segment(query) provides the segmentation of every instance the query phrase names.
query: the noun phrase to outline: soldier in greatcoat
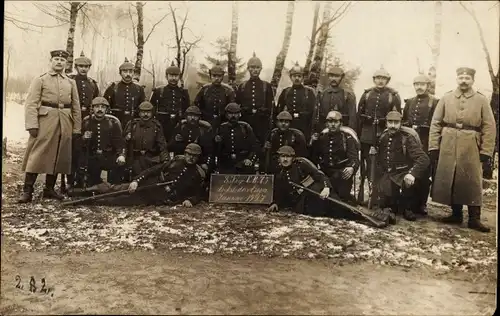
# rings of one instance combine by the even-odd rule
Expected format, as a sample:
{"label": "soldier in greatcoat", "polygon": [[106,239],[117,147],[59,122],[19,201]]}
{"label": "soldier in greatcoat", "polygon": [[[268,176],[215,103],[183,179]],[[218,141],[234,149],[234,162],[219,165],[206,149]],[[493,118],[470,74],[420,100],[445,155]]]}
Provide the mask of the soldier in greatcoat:
{"label": "soldier in greatcoat", "polygon": [[26,203],[32,200],[33,187],[38,174],[46,174],[45,188],[43,194],[44,198],[63,199],[62,195],[54,190],[54,187],[58,173],[71,174],[71,151],[72,139],[80,137],[81,131],[81,112],[77,87],[75,81],[67,77],[64,71],[69,54],[63,50],[56,50],[51,52],[51,70],[33,80],[29,88],[25,106],[25,128],[30,134],[22,166],[22,171],[26,172],[23,193],[19,200],[20,203]]}
{"label": "soldier in greatcoat", "polygon": [[469,214],[468,227],[483,232],[487,232],[491,230],[480,222],[482,199],[482,162],[487,161],[493,154],[496,134],[495,121],[491,108],[486,97],[473,89],[475,70],[467,67],[457,68],[457,88],[445,94],[440,100],[436,107],[432,120],[429,137],[429,154],[433,163],[437,165],[431,195],[433,201],[447,205],[451,205],[452,214],[443,220],[448,223],[460,225],[463,221],[463,205],[467,205]]}
{"label": "soldier in greatcoat", "polygon": [[293,119],[291,124],[291,128],[295,128],[303,132],[308,142],[310,140],[313,123],[312,125],[313,114],[316,104],[316,96],[313,89],[303,84],[303,68],[297,63],[290,69],[289,74],[292,81],[292,86],[284,89],[281,93],[278,99],[278,112],[287,111],[292,115]]}
{"label": "soldier in greatcoat", "polygon": [[114,82],[106,89],[103,96],[107,99],[110,105],[110,109],[111,113],[118,118],[123,126],[126,126],[129,121],[138,117],[138,106],[146,99],[145,94],[144,87],[133,81],[135,65],[126,58],[125,59],[124,63],[119,66],[119,73],[122,78],[120,81]]}
{"label": "soldier in greatcoat", "polygon": [[169,140],[173,137],[173,130],[182,119],[184,117],[184,113],[191,103],[187,89],[182,88],[178,86],[181,71],[179,67],[175,66],[173,62],[166,70],[166,78],[169,84],[154,89],[151,96],[150,101],[152,103],[155,110],[155,118],[161,123],[166,141]]}
{"label": "soldier in greatcoat", "polygon": [[232,87],[222,82],[224,77],[225,72],[218,62],[210,69],[209,74],[212,82],[203,86],[195,97],[194,104],[196,106],[201,110],[202,114],[201,119],[209,122],[214,130],[216,131],[225,118],[224,108],[230,103],[235,102],[235,93]]}

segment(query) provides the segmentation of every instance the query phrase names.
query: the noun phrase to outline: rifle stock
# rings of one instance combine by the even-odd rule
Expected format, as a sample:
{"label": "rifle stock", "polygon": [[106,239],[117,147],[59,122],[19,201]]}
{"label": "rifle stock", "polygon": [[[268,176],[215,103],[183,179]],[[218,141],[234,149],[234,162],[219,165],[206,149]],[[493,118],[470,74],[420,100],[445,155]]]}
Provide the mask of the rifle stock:
{"label": "rifle stock", "polygon": [[[276,88],[272,85],[271,88],[273,98],[272,98],[270,114],[269,121],[269,135],[271,135],[271,140],[272,138],[271,132],[274,126],[274,109],[276,105],[275,98],[276,92]],[[269,169],[271,152],[271,149],[266,149],[265,158],[264,173],[268,174]]]}

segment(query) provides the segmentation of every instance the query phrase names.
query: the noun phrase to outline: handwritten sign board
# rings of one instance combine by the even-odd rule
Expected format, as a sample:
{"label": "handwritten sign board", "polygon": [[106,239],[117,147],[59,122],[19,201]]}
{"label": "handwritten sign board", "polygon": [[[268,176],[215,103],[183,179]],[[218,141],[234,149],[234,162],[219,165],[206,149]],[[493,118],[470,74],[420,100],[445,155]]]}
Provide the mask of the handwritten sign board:
{"label": "handwritten sign board", "polygon": [[227,203],[250,204],[268,204],[272,203],[273,197],[273,193],[274,175],[244,175],[222,174],[212,174],[210,182],[209,201],[211,203]]}

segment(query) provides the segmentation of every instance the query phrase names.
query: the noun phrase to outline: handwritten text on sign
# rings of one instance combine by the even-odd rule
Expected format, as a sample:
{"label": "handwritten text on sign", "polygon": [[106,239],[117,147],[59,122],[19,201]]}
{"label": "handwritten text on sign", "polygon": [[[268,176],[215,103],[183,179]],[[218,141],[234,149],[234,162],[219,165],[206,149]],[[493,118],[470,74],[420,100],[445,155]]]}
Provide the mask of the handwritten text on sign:
{"label": "handwritten text on sign", "polygon": [[253,204],[268,204],[272,203],[273,197],[273,175],[243,175],[221,174],[212,174],[211,176],[209,202],[212,203],[230,203]]}

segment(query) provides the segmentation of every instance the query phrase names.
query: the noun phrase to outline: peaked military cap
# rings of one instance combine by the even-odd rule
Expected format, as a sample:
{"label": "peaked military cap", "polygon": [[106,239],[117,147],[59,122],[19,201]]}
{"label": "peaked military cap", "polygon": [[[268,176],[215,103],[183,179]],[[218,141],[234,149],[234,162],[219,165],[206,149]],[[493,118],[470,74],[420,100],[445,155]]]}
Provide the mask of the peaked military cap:
{"label": "peaked military cap", "polygon": [[233,103],[229,103],[225,108],[225,111],[231,113],[239,113],[241,112],[241,108],[239,104],[232,102]]}
{"label": "peaked military cap", "polygon": [[210,75],[216,74],[223,75],[225,74],[225,71],[220,64],[220,63],[218,60],[215,65],[210,69]]}
{"label": "peaked military cap", "polygon": [[119,71],[126,70],[134,70],[135,66],[134,64],[130,62],[127,58],[125,58],[124,63],[121,64],[119,68]]}
{"label": "peaked military cap", "polygon": [[54,50],[50,52],[51,57],[61,57],[67,59],[69,57],[69,53],[65,50]]}
{"label": "peaked military cap", "polygon": [[139,106],[139,110],[148,111],[149,111],[153,110],[153,106],[149,101],[146,101],[142,102]]}
{"label": "peaked military cap", "polygon": [[249,60],[247,64],[247,67],[254,66],[258,67],[262,67],[262,63],[260,59],[257,57],[256,56],[255,52],[254,52],[252,57]]}
{"label": "peaked military cap", "polygon": [[402,116],[400,112],[396,111],[390,111],[386,116],[386,120],[401,120],[402,118]]}
{"label": "peaked military cap", "polygon": [[344,74],[344,70],[341,68],[337,66],[331,66],[328,70],[327,74],[343,75]]}
{"label": "peaked military cap", "polygon": [[202,153],[202,149],[201,148],[198,144],[194,143],[191,143],[186,146],[185,151],[187,153],[195,155],[200,155]]}
{"label": "peaked military cap", "polygon": [[196,106],[190,106],[186,109],[185,113],[188,114],[194,114],[201,115],[201,113],[200,109]]}
{"label": "peaked military cap", "polygon": [[413,83],[430,83],[430,80],[428,76],[421,74],[417,76],[416,76],[413,81]]}
{"label": "peaked military cap", "polygon": [[457,76],[462,75],[469,75],[473,77],[475,76],[476,70],[472,68],[466,67],[461,67],[456,70]]}
{"label": "peaked military cap", "polygon": [[384,77],[390,79],[391,77],[391,76],[388,72],[388,71],[383,68],[380,69],[374,72],[373,77],[373,78],[378,77]]}
{"label": "peaked military cap", "polygon": [[278,149],[277,153],[281,155],[294,156],[295,156],[295,151],[292,147],[288,146],[283,146]]}
{"label": "peaked military cap", "polygon": [[287,111],[283,111],[281,112],[277,115],[277,119],[280,120],[287,120],[292,121],[293,119],[292,115]]}
{"label": "peaked military cap", "polygon": [[93,106],[96,105],[103,105],[110,106],[110,105],[107,99],[103,97],[97,97],[92,100],[92,104]]}
{"label": "peaked military cap", "polygon": [[327,113],[326,120],[341,120],[342,118],[342,114],[340,112],[336,111],[331,111]]}
{"label": "peaked military cap", "polygon": [[83,50],[80,55],[80,57],[76,58],[74,64],[75,62],[75,66],[80,65],[86,65],[91,66],[92,64],[90,59],[84,55],[84,54]]}
{"label": "peaked military cap", "polygon": [[293,67],[289,70],[289,75],[299,74],[303,74],[303,70],[304,71],[302,67],[298,64],[298,60]]}
{"label": "peaked military cap", "polygon": [[173,61],[172,61],[171,65],[166,69],[166,74],[176,75],[180,75],[180,68],[175,65]]}

